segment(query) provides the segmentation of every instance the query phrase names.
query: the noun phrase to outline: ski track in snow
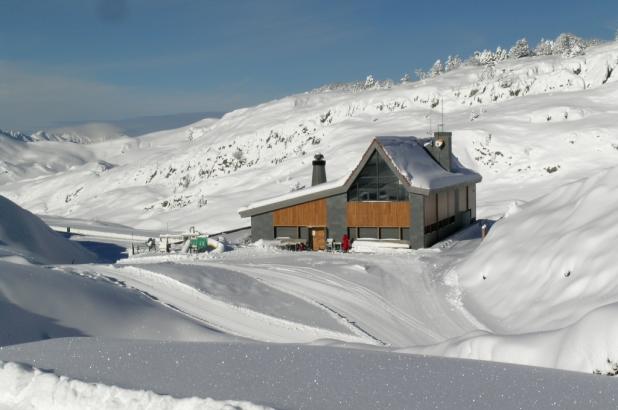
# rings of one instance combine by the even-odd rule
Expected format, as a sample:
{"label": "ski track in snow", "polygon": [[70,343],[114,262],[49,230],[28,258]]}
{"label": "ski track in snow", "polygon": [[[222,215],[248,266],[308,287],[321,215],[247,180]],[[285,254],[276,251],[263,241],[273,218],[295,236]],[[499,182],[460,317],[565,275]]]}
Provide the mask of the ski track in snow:
{"label": "ski track in snow", "polygon": [[[358,331],[353,334],[346,334],[274,317],[243,307],[218,300],[194,288],[168,276],[147,270],[140,267],[128,266],[107,266],[96,268],[95,277],[103,276],[118,286],[127,286],[136,289],[154,300],[204,323],[209,326],[228,334],[268,342],[309,342],[319,339],[334,339],[354,343],[376,344],[380,341],[367,334]],[[90,269],[88,266],[85,271],[80,268],[72,268],[83,274],[89,275]]]}
{"label": "ski track in snow", "polygon": [[[429,330],[425,324],[402,311],[394,306],[377,293],[366,288],[358,284],[336,276],[325,271],[310,267],[298,267],[290,265],[269,265],[265,267],[260,268],[265,269],[272,267],[284,270],[287,274],[292,273],[298,278],[304,278],[311,281],[325,284],[344,292],[355,294],[359,300],[376,302],[371,306],[378,306],[387,313],[400,319],[411,328],[418,330],[418,331],[438,340],[440,339],[439,335]],[[287,291],[298,291],[293,285]],[[362,318],[355,318],[356,323],[362,322]],[[368,332],[364,329],[363,332]]]}

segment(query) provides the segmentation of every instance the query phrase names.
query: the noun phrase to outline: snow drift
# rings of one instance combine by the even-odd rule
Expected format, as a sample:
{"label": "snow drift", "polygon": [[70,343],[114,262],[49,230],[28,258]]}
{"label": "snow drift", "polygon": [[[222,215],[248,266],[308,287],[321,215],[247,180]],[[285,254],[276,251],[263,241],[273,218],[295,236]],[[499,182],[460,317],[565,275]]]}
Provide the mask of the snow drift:
{"label": "snow drift", "polygon": [[75,274],[33,265],[20,265],[0,261],[0,342],[0,346],[54,338],[73,336],[103,336],[132,339],[173,340],[197,341],[230,340],[234,339],[212,329],[203,323],[160,303],[148,294],[106,278],[95,279]]}
{"label": "snow drift", "polygon": [[45,372],[17,364],[0,362],[0,408],[9,408],[15,410],[84,410],[90,409],[105,410],[138,409],[179,410],[267,410],[268,408],[247,402],[233,401],[221,401],[210,399],[190,398],[178,399],[165,395],[159,395],[150,391],[138,391],[100,384],[90,384]]}
{"label": "snow drift", "polygon": [[518,333],[562,328],[575,322],[588,312],[610,303],[618,302],[618,256],[614,248],[618,240],[618,214],[614,211],[618,200],[618,167],[599,172],[596,176],[566,185],[543,197],[522,205],[514,204],[504,217],[493,226],[485,240],[467,260],[455,269],[464,290],[464,302],[473,313],[491,328],[504,333]]}
{"label": "snow drift", "polygon": [[41,219],[2,196],[0,196],[0,257],[13,254],[20,256],[30,261],[47,264],[61,264],[94,262],[96,257],[76,243],[67,240],[50,229]]}
{"label": "snow drift", "polygon": [[596,176],[566,185],[543,197],[525,204],[513,204],[503,218],[496,223],[480,246],[462,263],[447,275],[447,282],[459,284],[464,307],[492,331],[472,334],[431,347],[409,350],[442,355],[536,365],[588,372],[594,371],[609,372],[618,359],[618,326],[614,319],[618,313],[618,254],[614,251],[618,239],[618,214],[614,211],[618,199],[618,167],[599,172]]}

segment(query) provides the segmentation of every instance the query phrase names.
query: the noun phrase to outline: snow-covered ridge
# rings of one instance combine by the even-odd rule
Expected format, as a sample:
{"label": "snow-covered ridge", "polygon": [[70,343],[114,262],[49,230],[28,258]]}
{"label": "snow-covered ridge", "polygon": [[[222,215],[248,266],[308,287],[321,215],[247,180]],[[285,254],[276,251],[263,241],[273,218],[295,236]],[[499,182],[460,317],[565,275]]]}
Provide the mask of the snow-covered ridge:
{"label": "snow-covered ridge", "polygon": [[[308,184],[311,157],[319,152],[326,156],[328,180],[333,180],[346,175],[372,138],[378,135],[422,135],[441,120],[439,113],[443,105],[447,129],[454,132],[454,152],[464,166],[477,170],[484,176],[494,173],[496,178],[484,178],[491,185],[499,175],[506,176],[515,183],[522,179],[539,180],[555,169],[561,177],[590,168],[593,164],[578,167],[581,155],[594,156],[594,164],[608,163],[618,144],[612,106],[617,90],[615,68],[618,63],[618,42],[589,47],[586,54],[570,57],[550,55],[500,61],[488,66],[464,66],[431,79],[384,88],[376,87],[355,91],[337,90],[299,94],[229,113],[217,120],[211,120],[174,130],[68,149],[66,144],[44,143],[60,160],[47,167],[42,148],[24,150],[2,142],[0,151],[0,191],[36,212],[78,217],[105,219],[155,229],[167,226],[184,230],[187,217],[206,230],[218,231],[247,225],[232,210],[249,203],[283,194]],[[100,171],[98,161],[113,165]],[[28,189],[18,182],[29,178]],[[59,166],[64,155],[69,166]],[[33,161],[41,165],[25,167]],[[120,205],[124,212],[115,212]],[[558,148],[561,160],[555,156]]]}
{"label": "snow-covered ridge", "polygon": [[243,401],[223,401],[206,398],[186,398],[180,399],[165,395],[160,395],[150,391],[132,390],[100,384],[91,384],[46,372],[14,363],[8,363],[0,362],[0,408],[10,408],[14,410],[82,410],[90,409],[105,410],[138,409],[179,410],[267,410],[271,408]]}

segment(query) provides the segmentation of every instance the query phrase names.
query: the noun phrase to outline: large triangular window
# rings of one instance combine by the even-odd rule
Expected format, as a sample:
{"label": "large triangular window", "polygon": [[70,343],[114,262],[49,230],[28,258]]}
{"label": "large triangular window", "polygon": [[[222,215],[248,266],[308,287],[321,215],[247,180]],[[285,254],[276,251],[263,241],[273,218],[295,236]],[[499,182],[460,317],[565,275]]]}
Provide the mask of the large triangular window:
{"label": "large triangular window", "polygon": [[408,200],[408,194],[401,182],[378,152],[374,151],[369,159],[348,191],[348,201],[401,201]]}

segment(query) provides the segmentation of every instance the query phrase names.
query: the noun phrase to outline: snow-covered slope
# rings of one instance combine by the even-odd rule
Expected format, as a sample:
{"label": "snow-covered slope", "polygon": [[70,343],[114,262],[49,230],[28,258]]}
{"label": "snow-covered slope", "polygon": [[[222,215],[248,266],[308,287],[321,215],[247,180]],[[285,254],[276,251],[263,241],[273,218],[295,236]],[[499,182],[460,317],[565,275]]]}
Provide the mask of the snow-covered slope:
{"label": "snow-covered slope", "polygon": [[197,341],[230,340],[234,339],[212,329],[205,323],[191,318],[179,311],[159,303],[143,291],[126,287],[105,278],[94,279],[34,265],[22,265],[0,261],[0,322],[0,346],[52,338],[75,336],[103,336],[129,339],[174,340]]}
{"label": "snow-covered slope", "polygon": [[547,366],[572,370],[610,372],[616,364],[618,352],[614,342],[618,336],[618,326],[614,319],[618,313],[618,273],[616,269],[618,258],[614,248],[618,240],[618,216],[614,210],[618,199],[618,167],[600,171],[594,176],[560,187],[550,194],[528,203],[513,203],[504,217],[496,223],[480,246],[446,276],[446,281],[459,287],[462,305],[491,331],[467,335],[433,347],[412,350],[452,356]]}
{"label": "snow-covered slope", "polygon": [[95,261],[97,257],[76,243],[69,241],[50,229],[45,223],[36,216],[18,206],[3,196],[0,196],[0,259],[8,257],[13,259],[16,257],[39,263],[55,264],[66,263],[83,263]]}
{"label": "snow-covered slope", "polygon": [[191,224],[209,232],[249,225],[235,213],[240,206],[308,184],[311,172],[310,164],[313,154],[320,152],[326,156],[328,179],[333,180],[348,174],[374,135],[426,135],[431,123],[435,130],[443,100],[446,128],[454,132],[454,151],[464,165],[478,170],[485,178],[479,190],[479,216],[500,215],[513,199],[532,199],[566,182],[595,173],[596,169],[615,164],[618,148],[618,127],[615,120],[618,89],[618,42],[588,48],[585,55],[572,57],[542,56],[503,61],[491,66],[465,66],[431,79],[384,88],[320,91],[299,94],[232,112],[217,120],[208,120],[175,130],[78,147],[79,151],[67,151],[67,144],[47,143],[46,148],[60,158],[66,155],[69,166],[47,166],[33,172],[28,165],[34,163],[47,164],[45,153],[32,149],[4,148],[5,142],[0,143],[0,192],[35,212],[105,220],[154,229],[167,227],[182,229]]}

